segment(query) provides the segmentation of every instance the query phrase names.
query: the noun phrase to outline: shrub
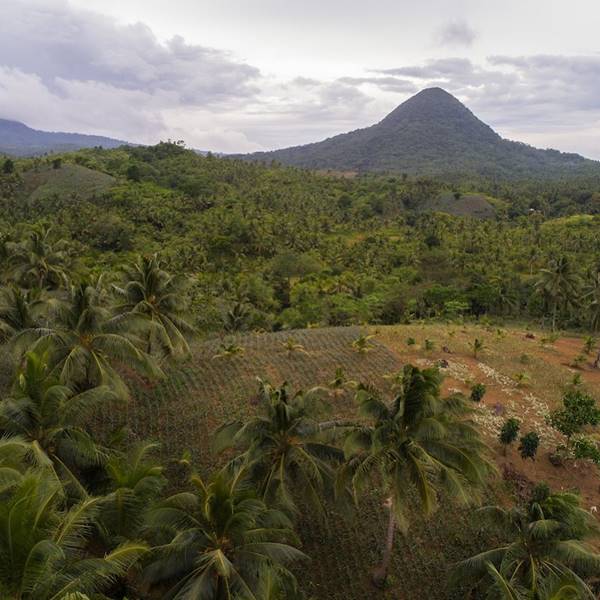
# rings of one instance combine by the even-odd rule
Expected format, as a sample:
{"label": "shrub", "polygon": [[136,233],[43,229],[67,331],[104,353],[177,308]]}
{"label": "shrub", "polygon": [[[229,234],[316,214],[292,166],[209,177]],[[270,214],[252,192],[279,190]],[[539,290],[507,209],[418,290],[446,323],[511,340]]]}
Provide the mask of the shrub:
{"label": "shrub", "polygon": [[427,351],[431,351],[434,349],[435,345],[433,341],[428,339],[426,339],[425,342],[425,350]]}
{"label": "shrub", "polygon": [[594,426],[600,424],[600,410],[597,408],[595,399],[589,394],[578,388],[574,388],[567,391],[563,397],[563,408],[553,411],[550,415],[549,421],[552,426],[568,438],[570,439],[572,435],[581,432],[584,426],[589,425]]}
{"label": "shrub", "polygon": [[486,392],[486,386],[482,383],[476,383],[471,389],[471,393],[470,397],[472,401],[476,402],[480,402],[483,398]]}
{"label": "shrub", "polygon": [[533,431],[528,432],[528,433],[521,437],[520,441],[519,450],[521,457],[524,459],[530,458],[534,461],[539,445],[540,441],[540,437],[538,433]]}
{"label": "shrub", "polygon": [[408,346],[412,346],[416,345],[416,341],[415,338],[411,337],[409,337],[408,339],[407,337],[406,343]]}
{"label": "shrub", "polygon": [[575,459],[586,459],[590,460],[600,466],[600,450],[597,443],[589,438],[585,437],[581,437],[573,442],[573,451]]}
{"label": "shrub", "polygon": [[520,429],[520,421],[514,417],[506,420],[503,425],[500,432],[499,437],[500,442],[504,445],[504,451],[506,454],[506,448],[516,440]]}

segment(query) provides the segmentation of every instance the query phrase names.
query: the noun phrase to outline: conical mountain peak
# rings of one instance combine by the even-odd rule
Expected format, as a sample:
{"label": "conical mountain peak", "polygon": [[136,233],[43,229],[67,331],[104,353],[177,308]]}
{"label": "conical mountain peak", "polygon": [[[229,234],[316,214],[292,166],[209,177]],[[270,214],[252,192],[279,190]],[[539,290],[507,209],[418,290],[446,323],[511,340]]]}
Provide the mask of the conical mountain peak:
{"label": "conical mountain peak", "polygon": [[493,129],[475,116],[472,111],[451,94],[439,87],[431,87],[421,91],[402,103],[375,125],[332,137],[321,142],[274,151],[251,154],[247,158],[257,160],[275,160],[290,165],[308,168],[363,172],[368,171],[396,172],[417,175],[476,175],[506,179],[538,177],[553,177],[580,173],[584,170],[597,170],[599,166],[595,161],[589,161],[578,155],[538,149],[522,144],[502,139]]}

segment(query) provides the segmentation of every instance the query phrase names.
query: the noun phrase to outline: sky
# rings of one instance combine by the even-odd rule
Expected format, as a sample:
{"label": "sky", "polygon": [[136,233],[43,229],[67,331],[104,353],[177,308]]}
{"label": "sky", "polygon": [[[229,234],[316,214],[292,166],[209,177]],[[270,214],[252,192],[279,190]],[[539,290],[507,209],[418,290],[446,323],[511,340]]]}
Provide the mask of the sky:
{"label": "sky", "polygon": [[597,32],[600,21],[599,0],[373,0],[109,0],[0,0],[0,118],[19,120],[34,128],[99,134],[140,143],[153,143],[167,139],[184,140],[189,147],[220,152],[248,152],[303,144],[373,124],[422,88],[440,86],[453,94],[504,137],[600,159],[600,49]]}

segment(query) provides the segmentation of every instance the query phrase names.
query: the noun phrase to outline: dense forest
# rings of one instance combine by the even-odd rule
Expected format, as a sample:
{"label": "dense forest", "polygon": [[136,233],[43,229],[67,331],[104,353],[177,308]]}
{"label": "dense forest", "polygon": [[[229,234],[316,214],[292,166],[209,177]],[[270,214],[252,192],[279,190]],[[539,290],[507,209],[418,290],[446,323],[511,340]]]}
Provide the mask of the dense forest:
{"label": "dense forest", "polygon": [[[479,550],[453,564],[454,598],[597,598],[600,557],[588,541],[598,526],[576,494],[539,485],[520,498],[489,504],[496,467],[472,412],[485,390],[474,387],[475,398],[443,389],[439,368],[406,364],[383,391],[364,381],[348,381],[341,371],[323,386],[302,390],[261,380],[248,394],[255,412],[221,422],[210,434],[215,465],[196,464],[191,452],[161,464],[153,440],[131,439],[123,429],[109,430],[102,416],[123,411],[136,389],[166,380],[198,338],[223,339],[216,361],[241,351],[226,335],[241,332],[433,320],[537,323],[549,329],[570,328],[590,333],[600,328],[600,193],[586,179],[547,183],[532,180],[507,184],[481,180],[453,182],[399,176],[346,177],[196,154],[171,141],[152,147],[88,150],[36,159],[4,159],[0,164],[0,278],[0,339],[2,343],[0,397],[0,597],[18,600],[70,600],[166,598],[213,600],[289,599],[308,597],[299,573],[308,560],[300,519],[325,522],[353,517],[375,495],[388,522],[379,535],[379,555],[365,569],[384,594],[397,532],[410,541],[414,517],[461,505],[482,505]],[[600,420],[594,399],[573,383],[552,425],[569,437]],[[436,211],[436,201],[449,195],[457,202],[469,196],[494,208],[487,220]],[[349,388],[354,401],[345,420],[327,418],[326,400],[342,388]],[[574,437],[572,451],[584,458],[596,457],[591,439]],[[519,440],[522,458],[534,458],[538,442],[534,431]],[[516,442],[519,428],[509,418],[499,437],[504,445]],[[369,336],[358,336],[352,346],[358,355],[369,351]],[[290,337],[283,346],[289,356],[304,350]]]}
{"label": "dense forest", "polygon": [[[139,253],[159,253],[174,272],[191,275],[195,326],[204,331],[296,328],[364,323],[395,323],[420,318],[465,316],[529,320],[572,328],[596,328],[600,323],[600,193],[594,183],[585,179],[549,184],[530,180],[509,185],[474,179],[451,185],[435,179],[367,176],[349,179],[292,169],[198,155],[172,142],[156,146],[110,150],[85,150],[59,158],[7,161],[0,183],[3,243],[21,239],[23,223],[42,223],[51,228],[50,238],[65,240],[64,257],[79,273],[91,275],[109,270]],[[445,197],[444,209],[463,202],[461,217],[435,210]],[[468,215],[484,203],[491,218],[477,219]]]}

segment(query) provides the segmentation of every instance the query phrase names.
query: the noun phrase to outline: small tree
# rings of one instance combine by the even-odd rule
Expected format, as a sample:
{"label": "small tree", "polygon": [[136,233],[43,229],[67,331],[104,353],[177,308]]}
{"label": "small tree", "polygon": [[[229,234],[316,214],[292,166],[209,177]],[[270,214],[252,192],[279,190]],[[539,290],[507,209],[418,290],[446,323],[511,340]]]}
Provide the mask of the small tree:
{"label": "small tree", "polygon": [[61,168],[62,166],[62,158],[59,157],[52,160],[52,168],[55,170],[57,170]]}
{"label": "small tree", "polygon": [[597,341],[597,339],[593,336],[587,336],[584,341],[584,344],[582,349],[583,351],[586,355],[590,355],[593,351],[596,345]]}
{"label": "small tree", "polygon": [[507,447],[515,441],[516,441],[519,432],[520,426],[520,421],[514,417],[506,420],[503,425],[500,432],[499,437],[500,442],[503,444],[504,452],[504,456],[506,453]]}
{"label": "small tree", "polygon": [[486,386],[482,383],[476,383],[471,389],[471,393],[470,397],[472,401],[476,402],[480,402],[483,398],[486,392]]}
{"label": "small tree", "polygon": [[586,425],[594,426],[600,424],[600,409],[597,408],[595,399],[589,394],[578,388],[567,390],[563,398],[563,407],[552,412],[549,420],[551,425],[570,440],[573,435],[581,432]]}
{"label": "small tree", "polygon": [[131,164],[127,169],[126,172],[126,176],[130,181],[139,182],[141,181],[141,174],[139,166],[135,164]]}
{"label": "small tree", "polygon": [[534,460],[539,446],[540,441],[540,437],[538,433],[533,431],[531,431],[526,434],[522,436],[520,440],[519,451],[523,459],[532,458],[530,459]]}
{"label": "small tree", "polygon": [[475,338],[474,341],[469,344],[473,352],[474,359],[478,357],[479,352],[483,351],[485,346],[482,340],[478,338]]}
{"label": "small tree", "polygon": [[3,162],[2,172],[5,174],[10,174],[14,172],[15,167],[14,162],[12,159],[8,158]]}

